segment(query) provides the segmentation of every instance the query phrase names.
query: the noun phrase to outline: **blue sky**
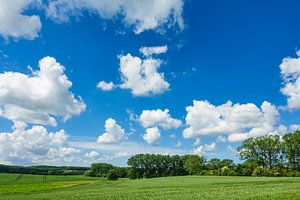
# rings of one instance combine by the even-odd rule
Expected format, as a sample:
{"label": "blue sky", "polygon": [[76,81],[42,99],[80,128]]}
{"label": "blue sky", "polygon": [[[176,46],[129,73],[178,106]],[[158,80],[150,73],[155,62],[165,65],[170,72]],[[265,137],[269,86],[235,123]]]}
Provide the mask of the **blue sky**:
{"label": "blue sky", "polygon": [[[284,134],[299,128],[300,110],[300,60],[297,54],[300,43],[298,20],[300,3],[296,1],[185,1],[181,0],[160,2],[156,0],[147,0],[144,4],[131,1],[97,1],[89,0],[84,3],[80,0],[69,1],[59,0],[40,1],[26,0],[12,2],[3,0],[0,10],[6,11],[0,17],[0,136],[0,148],[7,155],[0,162],[10,164],[19,164],[88,165],[93,162],[109,162],[119,165],[125,165],[127,157],[137,153],[156,153],[181,154],[192,153],[208,157],[231,158],[238,162],[234,149],[247,137],[271,134]],[[60,90],[61,85],[53,82],[53,88],[37,84],[30,78],[39,76],[39,61],[49,55],[64,67],[64,74],[73,85]],[[149,75],[142,74],[141,82],[133,80],[120,69],[142,67],[136,63],[136,59],[145,62],[151,60],[159,66]],[[143,55],[140,51],[140,47],[154,47],[154,52],[160,47],[168,48],[165,52]],[[39,116],[45,113],[56,120],[56,126],[40,120]],[[113,82],[113,86],[108,91],[96,87],[100,81]],[[15,74],[9,77],[5,72],[21,73],[28,78],[26,84]],[[57,134],[61,130],[65,132],[56,143],[50,133]],[[26,110],[27,114],[6,108],[12,106]],[[134,94],[134,88],[142,86],[143,93]],[[127,64],[121,65],[122,58],[129,60]],[[150,69],[156,64],[151,63],[144,70]],[[36,17],[32,22],[23,17]],[[52,59],[46,59],[44,63],[53,63]],[[36,130],[36,126],[42,126],[45,130]],[[45,141],[54,145],[42,146]],[[80,101],[84,107],[71,101]],[[150,111],[144,115],[142,119],[142,111]],[[31,140],[42,141],[31,144]],[[105,122],[111,129],[105,129]],[[200,143],[194,144],[199,137]],[[156,75],[161,80],[154,80]],[[71,110],[63,110],[69,106]],[[41,133],[46,130],[46,135]],[[189,105],[190,111],[186,110]]]}

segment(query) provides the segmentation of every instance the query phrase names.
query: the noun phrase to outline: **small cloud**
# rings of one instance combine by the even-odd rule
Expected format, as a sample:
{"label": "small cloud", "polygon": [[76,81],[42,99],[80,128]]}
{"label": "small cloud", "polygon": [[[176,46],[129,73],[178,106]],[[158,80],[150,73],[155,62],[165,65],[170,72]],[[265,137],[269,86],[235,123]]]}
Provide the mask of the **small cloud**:
{"label": "small cloud", "polygon": [[104,91],[108,91],[112,90],[117,86],[115,85],[114,84],[112,81],[109,82],[101,81],[97,84],[97,88],[102,90]]}

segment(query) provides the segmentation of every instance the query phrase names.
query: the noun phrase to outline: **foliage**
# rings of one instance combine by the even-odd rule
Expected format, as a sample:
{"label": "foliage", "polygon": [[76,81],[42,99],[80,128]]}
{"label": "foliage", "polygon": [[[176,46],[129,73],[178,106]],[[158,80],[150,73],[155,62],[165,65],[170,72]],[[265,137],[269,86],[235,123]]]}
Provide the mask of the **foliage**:
{"label": "foliage", "polygon": [[59,167],[55,166],[32,166],[24,167],[20,166],[0,165],[0,173],[10,173],[29,174],[49,175],[82,175],[89,168],[85,167],[81,167],[63,166]]}
{"label": "foliage", "polygon": [[112,170],[108,173],[107,178],[109,180],[118,180],[118,176],[115,170]]}

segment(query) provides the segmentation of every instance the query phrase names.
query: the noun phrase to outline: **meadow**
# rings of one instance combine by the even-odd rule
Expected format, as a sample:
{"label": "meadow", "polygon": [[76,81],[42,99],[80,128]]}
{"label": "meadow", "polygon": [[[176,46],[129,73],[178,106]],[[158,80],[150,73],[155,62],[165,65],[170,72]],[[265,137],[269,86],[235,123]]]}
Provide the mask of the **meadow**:
{"label": "meadow", "polygon": [[252,199],[266,199],[271,200],[282,199],[287,200],[300,199],[300,178],[294,177],[234,177],[198,176],[168,177],[136,180],[122,179],[115,181],[109,181],[105,179],[80,176],[56,176],[5,174],[0,174],[0,199],[22,200],[31,199],[94,199],[115,200],[122,199],[127,200],[160,199],[164,200],[169,199],[179,199],[183,200],[200,199]]}

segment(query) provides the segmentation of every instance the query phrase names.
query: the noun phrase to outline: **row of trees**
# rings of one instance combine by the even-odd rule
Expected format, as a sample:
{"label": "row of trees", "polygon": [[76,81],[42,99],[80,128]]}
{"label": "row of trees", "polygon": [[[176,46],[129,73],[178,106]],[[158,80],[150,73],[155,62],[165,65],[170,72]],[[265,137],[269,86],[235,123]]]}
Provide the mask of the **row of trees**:
{"label": "row of trees", "polygon": [[242,163],[235,164],[231,159],[222,159],[214,158],[210,160],[207,160],[203,157],[195,155],[185,155],[181,156],[177,155],[172,156],[168,155],[150,154],[139,154],[129,158],[127,163],[129,167],[124,168],[102,163],[92,165],[90,170],[85,173],[89,176],[106,177],[121,177],[119,178],[128,177],[132,179],[172,176],[197,175],[237,176],[300,176],[300,131],[296,131],[296,132],[284,135],[281,139],[278,135],[265,136],[254,138],[250,138],[244,141],[238,149],[238,153],[240,160],[246,160]]}
{"label": "row of trees", "polygon": [[28,174],[47,175],[83,175],[85,171],[89,169],[90,168],[85,167],[81,167],[63,166],[59,167],[55,166],[31,166],[25,167],[21,166],[1,165],[0,166],[0,173],[9,173]]}
{"label": "row of trees", "polygon": [[244,141],[243,143],[238,149],[240,159],[250,161],[256,163],[264,169],[280,169],[287,168],[299,171],[300,169],[300,131],[296,131],[296,132],[284,135],[281,139],[279,135],[264,136],[255,138],[250,138]]}

